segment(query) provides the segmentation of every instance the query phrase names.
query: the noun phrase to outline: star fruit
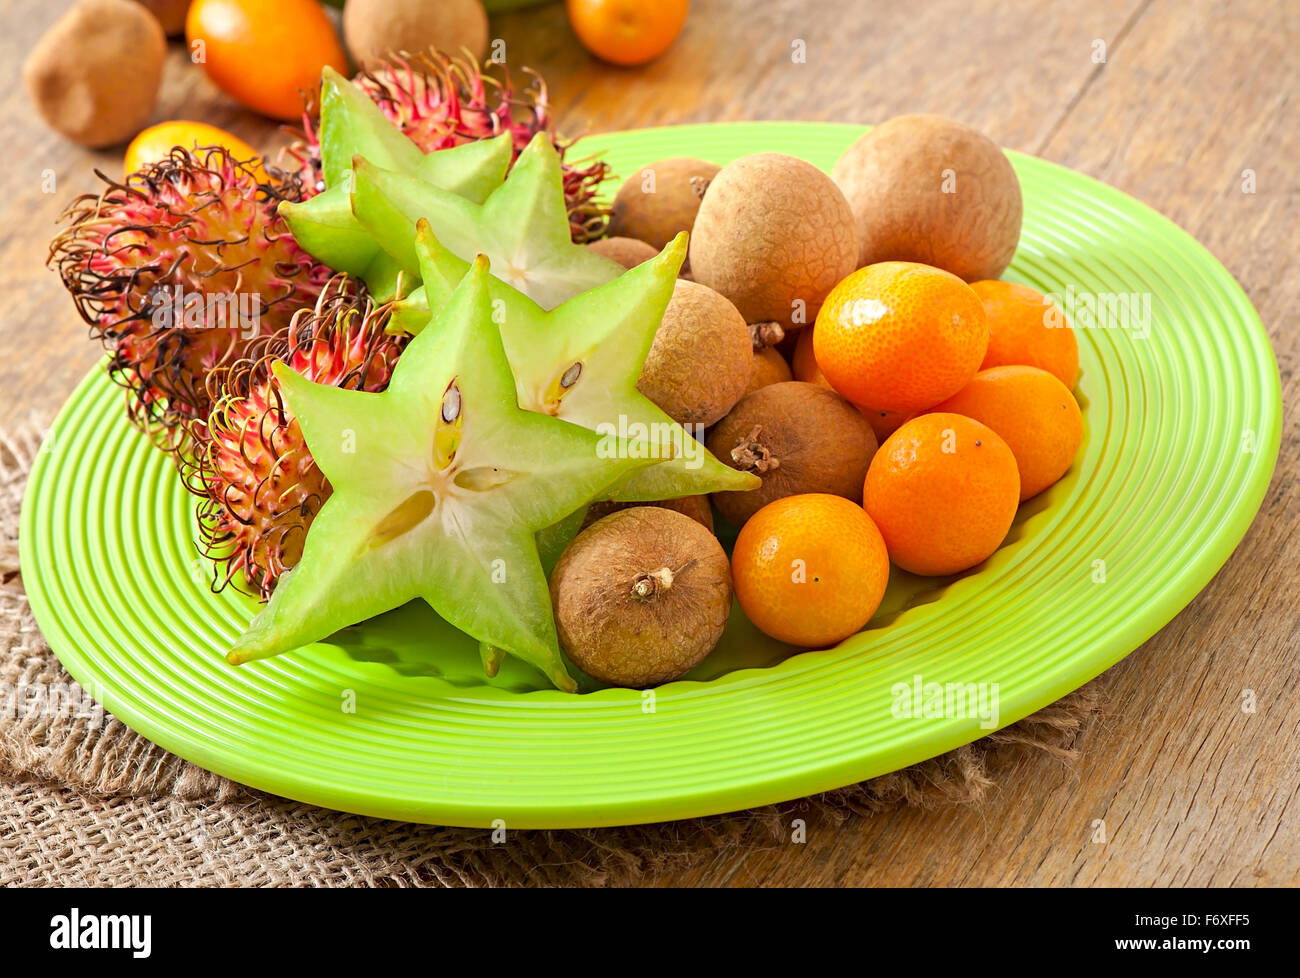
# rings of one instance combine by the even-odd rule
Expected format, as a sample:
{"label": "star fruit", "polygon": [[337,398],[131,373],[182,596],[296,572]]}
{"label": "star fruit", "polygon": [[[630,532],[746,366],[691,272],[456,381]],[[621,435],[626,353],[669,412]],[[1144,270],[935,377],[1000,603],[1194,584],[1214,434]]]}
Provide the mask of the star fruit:
{"label": "star fruit", "polygon": [[[359,185],[363,172],[382,171],[388,207],[362,221],[354,185],[353,212],[372,235],[387,242],[395,249],[389,252],[407,274],[418,281],[419,267],[414,246],[415,221],[426,218],[441,245],[467,263],[480,253],[489,257],[492,273],[548,310],[580,294],[617,278],[624,270],[621,265],[571,241],[559,156],[549,136],[539,132],[519,155],[504,182],[481,203],[361,153],[352,161],[354,184]],[[386,227],[377,227],[376,222],[392,222]]]}
{"label": "star fruit", "polygon": [[504,182],[513,151],[510,133],[426,154],[385,116],[369,96],[334,69],[326,67],[321,78],[320,149],[325,191],[302,203],[283,203],[279,208],[299,244],[311,255],[337,271],[344,271],[364,279],[379,302],[398,295],[397,266],[356,221],[351,209],[352,159],[358,154],[386,168],[407,174],[457,196],[480,203]]}
{"label": "star fruit", "polygon": [[[632,474],[608,490],[605,498],[628,502],[653,501],[718,491],[743,491],[759,487],[760,478],[720,463],[703,445],[637,389],[637,382],[686,254],[688,236],[682,232],[656,257],[548,311],[495,276],[488,283],[494,314],[515,379],[519,406],[603,433],[630,439],[629,450],[659,459],[657,464]],[[469,265],[442,246],[425,220],[420,219],[416,236],[424,299],[440,309],[451,297]],[[383,209],[383,179],[364,166],[359,169],[355,202],[361,215]],[[402,242],[405,228],[391,218],[382,222]],[[397,314],[406,322],[418,321],[401,302]],[[428,307],[419,314],[428,321]]]}
{"label": "star fruit", "polygon": [[290,651],[421,597],[449,622],[486,645],[508,652],[539,668],[559,689],[576,690],[558,647],[549,594],[534,535],[580,509],[616,481],[648,463],[630,454],[627,445],[554,417],[519,408],[513,378],[492,314],[486,258],[478,258],[433,321],[407,346],[384,393],[367,393],[311,383],[280,362],[274,369],[315,460],[334,488],[309,529],[300,563],[282,578],[267,606],[251,623],[226,657],[233,665]]}

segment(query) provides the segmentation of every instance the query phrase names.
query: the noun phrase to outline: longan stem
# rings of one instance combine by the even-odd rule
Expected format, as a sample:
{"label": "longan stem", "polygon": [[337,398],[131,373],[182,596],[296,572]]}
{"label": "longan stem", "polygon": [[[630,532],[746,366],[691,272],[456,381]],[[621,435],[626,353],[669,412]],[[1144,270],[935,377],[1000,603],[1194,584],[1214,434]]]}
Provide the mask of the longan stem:
{"label": "longan stem", "polygon": [[746,438],[737,444],[731,451],[731,458],[742,471],[754,472],[760,475],[780,467],[780,460],[772,454],[771,450],[760,442],[761,426],[755,426]]}
{"label": "longan stem", "polygon": [[761,321],[749,324],[752,345],[754,352],[759,352],[768,347],[774,346],[782,341],[785,336],[785,331],[777,321]]}
{"label": "longan stem", "polygon": [[675,571],[665,566],[653,571],[641,574],[634,579],[631,590],[634,597],[640,600],[651,600],[663,591],[667,591],[673,587],[676,577],[695,564],[696,560],[692,558]]}

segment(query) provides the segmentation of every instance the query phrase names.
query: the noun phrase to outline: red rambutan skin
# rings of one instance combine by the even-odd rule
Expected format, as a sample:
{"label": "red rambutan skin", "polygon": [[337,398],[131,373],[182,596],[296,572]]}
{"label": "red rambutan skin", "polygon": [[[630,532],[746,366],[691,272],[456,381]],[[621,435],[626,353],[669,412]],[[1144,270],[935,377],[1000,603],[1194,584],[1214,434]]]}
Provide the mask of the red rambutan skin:
{"label": "red rambutan skin", "polygon": [[310,523],[332,491],[307,447],[298,424],[270,367],[281,360],[312,382],[372,392],[384,390],[406,340],[386,334],[387,311],[374,306],[345,275],[328,282],[313,310],[302,310],[283,331],[256,344],[256,356],[222,367],[208,377],[214,404],[207,418],[191,425],[195,448],[193,464],[183,468],[187,487],[202,498],[197,508],[201,550],[215,562],[214,592],[232,584],[267,601],[281,575],[298,563]]}
{"label": "red rambutan skin", "polygon": [[[249,343],[285,327],[296,310],[313,305],[330,272],[299,247],[275,208],[281,200],[303,197],[295,177],[283,184],[259,183],[256,174],[219,146],[188,151],[178,147],[167,157],[118,182],[96,172],[107,185],[102,193],[81,195],[65,211],[66,228],[53,240],[47,264],[55,266],[82,316],[110,353],[109,373],[128,390],[131,417],[167,447],[179,450],[185,422],[207,415],[207,373],[242,356]],[[161,303],[167,303],[174,315],[161,315]]]}
{"label": "red rambutan skin", "polygon": [[[554,136],[547,89],[540,75],[525,68],[532,82],[517,96],[507,72],[499,79],[484,74],[471,59],[456,58],[432,50],[413,57],[402,55],[355,77],[354,83],[364,90],[394,124],[427,153],[511,132],[515,158],[538,132],[550,132],[562,160],[572,145]],[[609,212],[596,198],[600,185],[609,175],[609,165],[600,160],[589,159],[563,164],[565,195],[573,240],[581,244],[604,235]],[[297,167],[308,196],[325,190],[320,169],[320,147],[311,112],[305,115],[300,139],[287,151]]]}

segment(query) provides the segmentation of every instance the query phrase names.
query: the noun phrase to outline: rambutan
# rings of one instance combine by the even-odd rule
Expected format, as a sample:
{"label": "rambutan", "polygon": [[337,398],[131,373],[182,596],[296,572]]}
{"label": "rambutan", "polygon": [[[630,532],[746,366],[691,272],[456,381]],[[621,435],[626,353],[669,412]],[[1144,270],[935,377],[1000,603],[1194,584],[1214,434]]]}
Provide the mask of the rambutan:
{"label": "rambutan", "polygon": [[130,417],[170,448],[180,449],[186,421],[206,416],[209,404],[206,376],[218,366],[240,358],[250,342],[284,328],[295,311],[313,304],[330,272],[299,247],[275,209],[281,200],[303,198],[296,176],[281,184],[261,182],[251,169],[220,146],[187,150],[177,147],[169,156],[117,182],[96,171],[107,186],[102,193],[82,195],[65,210],[66,228],[53,240],[47,264],[55,266],[92,333],[110,351],[110,376],[129,390]]}
{"label": "rambutan", "polygon": [[[555,136],[546,86],[540,75],[526,68],[532,82],[517,95],[506,70],[500,79],[484,74],[473,61],[431,50],[414,57],[401,55],[358,75],[354,80],[401,131],[427,153],[510,132],[516,158],[537,132],[549,132],[562,160],[573,144]],[[608,209],[595,199],[600,185],[611,171],[606,162],[591,158],[563,164],[565,193],[573,241],[583,243],[603,236],[608,220]],[[304,115],[303,134],[287,152],[295,162],[308,195],[324,190],[317,133],[311,114]]]}
{"label": "rambutan", "polygon": [[341,275],[329,280],[312,309],[301,310],[282,332],[255,342],[256,356],[225,365],[208,376],[212,409],[206,418],[191,423],[194,446],[192,462],[182,467],[188,489],[202,498],[197,508],[201,549],[217,565],[212,588],[218,591],[231,582],[266,601],[280,576],[298,562],[310,523],[332,490],[311,456],[295,416],[283,397],[271,366],[281,360],[310,381],[342,388],[375,392],[385,389],[406,339],[386,334],[387,309],[374,304],[353,281]]}

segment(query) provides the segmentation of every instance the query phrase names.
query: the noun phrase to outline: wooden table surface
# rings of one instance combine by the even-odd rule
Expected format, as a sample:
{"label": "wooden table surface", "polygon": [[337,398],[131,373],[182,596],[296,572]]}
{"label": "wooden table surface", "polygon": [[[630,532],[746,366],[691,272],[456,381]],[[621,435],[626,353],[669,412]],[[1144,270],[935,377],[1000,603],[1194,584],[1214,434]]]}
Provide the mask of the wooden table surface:
{"label": "wooden table surface", "polygon": [[[830,120],[873,123],[907,111],[934,111],[968,123],[1004,145],[1075,168],[1134,195],[1174,220],[1206,245],[1242,283],[1269,332],[1280,365],[1286,411],[1280,464],[1260,513],[1239,549],[1204,592],[1165,629],[1108,673],[1105,714],[1082,738],[1083,760],[1068,770],[1047,756],[1022,763],[981,808],[904,812],[831,824],[812,819],[806,843],[747,853],[729,852],[646,882],[662,884],[1294,885],[1300,882],[1300,689],[1296,661],[1300,637],[1300,510],[1297,506],[1296,361],[1300,348],[1300,207],[1300,4],[1292,0],[961,0],[789,2],[774,0],[696,0],[684,34],[666,57],[641,70],[619,70],[592,61],[576,43],[559,4],[493,18],[492,35],[505,39],[509,64],[534,66],[547,77],[562,132],[573,134],[682,122],[752,119]],[[90,167],[120,172],[120,151],[92,153],[70,145],[40,125],[17,82],[20,63],[59,5],[43,0],[6,0],[0,51],[11,83],[0,100],[0,130],[7,156],[0,173],[0,291],[6,306],[0,321],[0,427],[35,413],[48,418],[100,355],[44,259],[53,220],[68,198],[91,187]],[[204,118],[256,144],[273,145],[275,127],[225,101],[174,47],[156,117]],[[1241,711],[1242,689],[1256,691],[1257,713]],[[1105,819],[1107,842],[1091,842],[1095,819]],[[794,41],[806,42],[806,64],[790,59]],[[57,174],[56,193],[41,192],[46,169]],[[1256,193],[1242,193],[1244,170],[1255,171]]]}

